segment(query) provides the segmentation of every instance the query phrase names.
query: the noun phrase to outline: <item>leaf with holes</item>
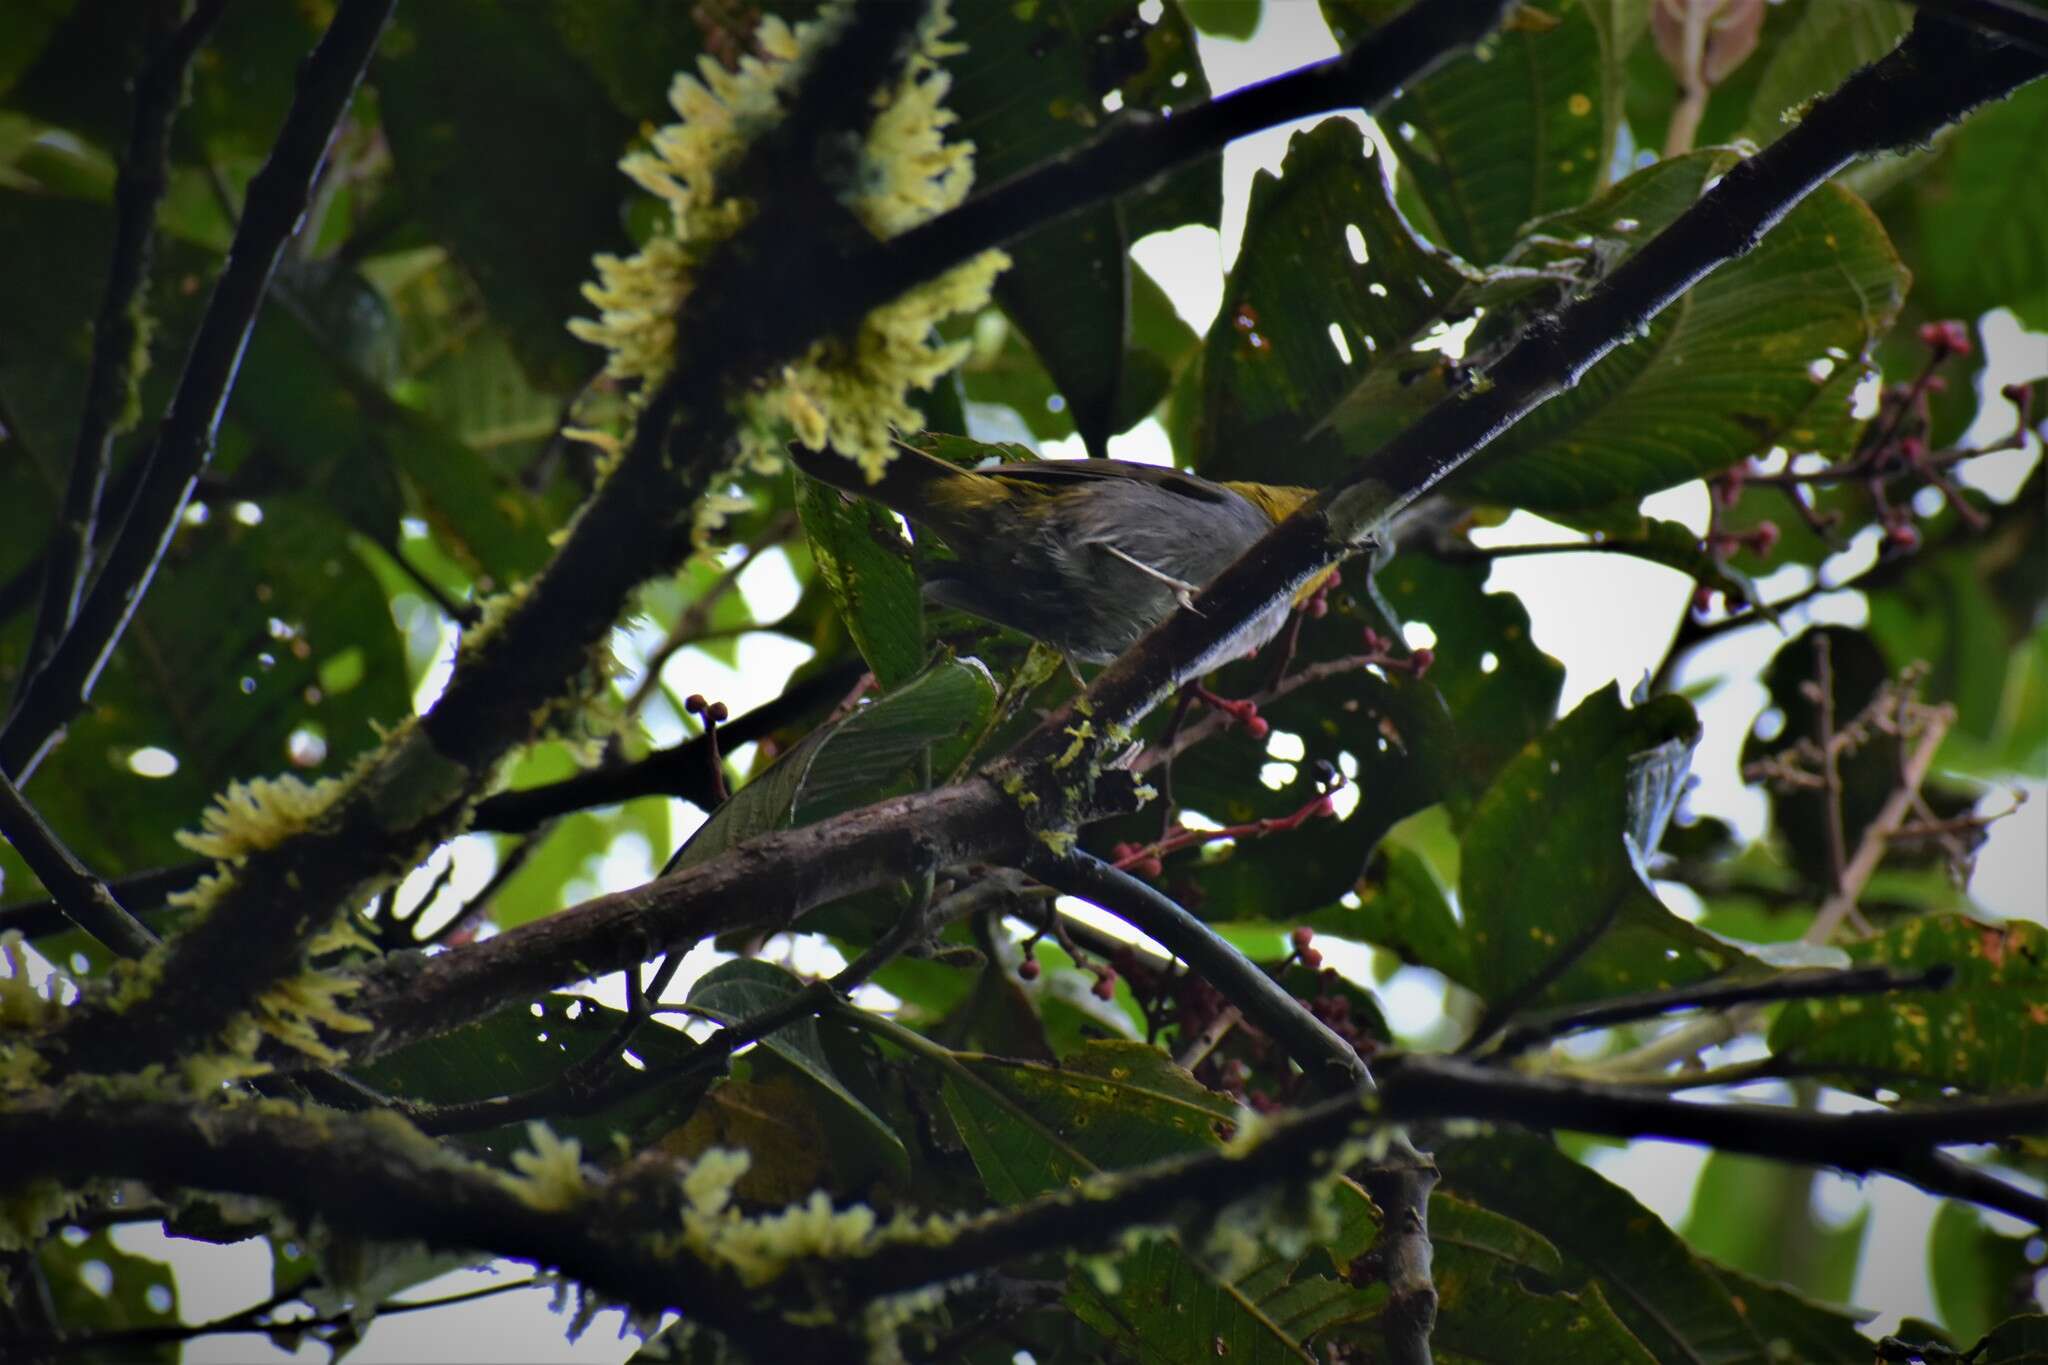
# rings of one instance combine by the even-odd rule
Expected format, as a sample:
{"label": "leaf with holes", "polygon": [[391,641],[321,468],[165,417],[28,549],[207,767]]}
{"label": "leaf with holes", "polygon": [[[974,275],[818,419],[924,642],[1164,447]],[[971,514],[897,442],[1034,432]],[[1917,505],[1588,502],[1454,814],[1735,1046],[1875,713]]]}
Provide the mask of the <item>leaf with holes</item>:
{"label": "leaf with holes", "polygon": [[1345,444],[1322,421],[1370,376],[1395,376],[1401,392],[1426,397],[1430,382],[1400,377],[1428,369],[1431,359],[1407,353],[1408,344],[1438,318],[1450,297],[1473,278],[1455,261],[1418,241],[1393,206],[1384,166],[1353,121],[1334,117],[1291,137],[1279,177],[1261,171],[1253,181],[1243,245],[1225,288],[1222,306],[1204,344],[1202,414],[1193,467],[1210,478],[1321,485],[1348,470]]}
{"label": "leaf with holes", "polygon": [[[1640,27],[1619,13],[1628,7],[1546,0],[1522,8],[1523,19],[1488,39],[1477,52],[1461,55],[1404,90],[1377,115],[1446,245],[1471,262],[1492,263],[1505,259],[1525,224],[1541,215],[1583,202],[1603,183],[1622,117],[1618,56]],[[1385,0],[1323,0],[1322,8],[1341,44],[1348,44],[1385,15]]]}
{"label": "leaf with holes", "polygon": [[[953,39],[966,49],[948,62],[954,80],[948,103],[958,114],[957,137],[975,143],[977,182],[990,185],[1088,142],[1112,117],[1110,107],[1161,113],[1206,97],[1209,92],[1187,20],[1177,6],[1148,19],[1124,0],[1048,0],[1032,5],[983,4],[955,6]],[[1092,454],[1105,454],[1107,437],[1141,419],[1160,400],[1178,357],[1153,353],[1133,325],[1134,281],[1128,247],[1145,234],[1193,222],[1215,225],[1221,210],[1219,161],[1211,155],[1133,194],[1089,205],[1010,244],[1013,266],[996,282],[997,299],[1029,340]]]}

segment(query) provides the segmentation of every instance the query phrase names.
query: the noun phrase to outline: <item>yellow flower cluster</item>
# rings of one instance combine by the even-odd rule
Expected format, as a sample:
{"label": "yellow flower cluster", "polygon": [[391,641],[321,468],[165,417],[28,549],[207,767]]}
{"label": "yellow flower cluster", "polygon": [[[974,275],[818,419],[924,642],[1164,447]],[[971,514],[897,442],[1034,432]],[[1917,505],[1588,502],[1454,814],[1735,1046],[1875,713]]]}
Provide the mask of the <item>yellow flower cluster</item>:
{"label": "yellow flower cluster", "polygon": [[514,1153],[510,1159],[518,1174],[502,1177],[515,1195],[530,1207],[544,1212],[558,1212],[574,1206],[591,1192],[591,1185],[583,1166],[579,1139],[558,1137],[545,1122],[533,1121],[527,1127],[530,1150]]}
{"label": "yellow flower cluster", "polygon": [[[599,280],[584,291],[601,316],[569,323],[573,335],[610,349],[606,373],[650,387],[665,377],[675,358],[677,319],[695,288],[703,259],[745,224],[753,206],[723,191],[718,181],[755,137],[781,116],[783,97],[799,83],[810,58],[842,27],[849,9],[840,5],[794,28],[772,15],[755,31],[754,50],[733,71],[703,57],[697,76],[679,72],[669,98],[681,121],[653,133],[648,149],[625,157],[621,170],[669,206],[670,226],[632,257],[598,256]],[[943,317],[985,306],[995,277],[1009,262],[1003,252],[989,251],[870,313],[851,340],[822,340],[747,400],[742,416],[741,463],[765,471],[780,465],[777,435],[785,426],[813,450],[834,443],[876,477],[891,457],[890,429],[915,427],[921,419],[905,398],[909,387],[928,388],[964,357],[966,346],[933,344],[932,329]],[[962,49],[943,40],[952,23],[940,2],[924,24],[920,48],[878,105],[842,203],[877,237],[894,236],[961,203],[972,183],[972,144],[946,141],[945,130],[956,118],[943,104],[951,80],[937,62]],[[700,536],[742,503],[724,489],[702,500],[696,516]]]}

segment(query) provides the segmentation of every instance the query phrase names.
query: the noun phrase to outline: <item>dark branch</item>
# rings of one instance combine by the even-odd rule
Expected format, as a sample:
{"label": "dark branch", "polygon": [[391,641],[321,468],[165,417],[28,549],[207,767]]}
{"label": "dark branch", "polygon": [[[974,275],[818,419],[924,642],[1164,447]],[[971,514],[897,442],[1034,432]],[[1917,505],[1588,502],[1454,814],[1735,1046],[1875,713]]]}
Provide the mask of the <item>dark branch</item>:
{"label": "dark branch", "polygon": [[[556,782],[500,793],[478,803],[469,827],[472,832],[529,835],[563,815],[652,795],[672,796],[709,809],[713,804],[704,737],[700,735],[631,763],[585,772]],[[845,694],[865,670],[858,661],[847,661],[796,682],[775,699],[718,727],[721,743],[737,745],[759,740],[804,718]],[[215,865],[207,860],[196,860],[112,880],[108,886],[123,904],[139,906],[145,914],[162,907],[165,897],[191,887]],[[65,930],[69,922],[53,898],[0,906],[0,932],[17,931],[30,940]]]}
{"label": "dark branch", "polygon": [[144,1091],[117,1087],[113,1092],[43,1092],[0,1110],[0,1165],[10,1183],[48,1177],[67,1182],[130,1178],[156,1185],[246,1194],[275,1201],[301,1221],[365,1237],[495,1253],[551,1267],[643,1311],[681,1310],[696,1322],[751,1340],[777,1340],[790,1347],[817,1344],[815,1335],[782,1328],[774,1315],[756,1311],[738,1281],[685,1253],[661,1254],[652,1247],[656,1230],[670,1231],[675,1223],[624,1198],[607,1205],[601,1193],[557,1210],[529,1206],[497,1173],[438,1147],[385,1116],[286,1113],[275,1107],[166,1101]]}
{"label": "dark branch", "polygon": [[1333,1094],[1373,1085],[1371,1074],[1360,1055],[1258,966],[1175,901],[1147,883],[1087,853],[1077,850],[1063,857],[1040,851],[1024,861],[1024,870],[1054,889],[1084,899],[1118,916],[1189,964],[1302,1068],[1320,1093]]}
{"label": "dark branch", "polygon": [[[1018,856],[1027,835],[1015,808],[988,784],[976,782],[887,801],[798,829],[767,835],[648,885],[601,897],[475,944],[429,957],[395,954],[365,972],[365,989],[350,1001],[350,1009],[375,1023],[373,1031],[328,1040],[357,1059],[367,1059],[576,980],[633,967],[669,949],[684,949],[723,930],[745,926],[781,931],[819,904],[922,872],[930,866]],[[285,1067],[305,1060],[282,1052],[272,1059]]]}
{"label": "dark branch", "polygon": [[31,680],[0,735],[0,769],[23,783],[85,701],[143,597],[178,527],[195,481],[210,460],[217,427],[278,259],[306,211],[328,145],[353,96],[396,0],[343,0],[333,21],[302,69],[297,94],[269,159],[251,182],[229,254],[190,347],[176,393],[146,460],[146,470],[104,568],[45,667]]}
{"label": "dark branch", "polygon": [[105,883],[85,868],[4,773],[0,773],[0,830],[38,878],[48,887],[67,918],[121,957],[138,958],[157,945],[157,937],[118,902]]}
{"label": "dark branch", "polygon": [[110,469],[114,436],[134,423],[129,410],[142,358],[144,299],[153,252],[157,209],[168,187],[171,132],[191,62],[225,8],[226,0],[203,0],[189,18],[178,24],[183,5],[153,6],[150,21],[162,29],[136,80],[129,138],[115,187],[116,227],[107,278],[96,319],[82,415],[77,434],[62,513],[44,559],[42,603],[19,687],[23,693],[70,628],[91,572],[102,497]]}
{"label": "dark branch", "polygon": [[1634,1022],[1686,1009],[1723,1009],[1742,1005],[1911,990],[1940,990],[1953,979],[1954,968],[1944,964],[1913,973],[1882,966],[1813,973],[1792,973],[1758,981],[1717,982],[1605,999],[1593,1004],[1543,1012],[1509,1022],[1490,1045],[1475,1050],[1486,1056],[1509,1057],[1568,1033]]}
{"label": "dark branch", "polygon": [[[1836,1115],[1751,1104],[1705,1103],[1675,1099],[1655,1091],[1551,1077],[1529,1076],[1446,1057],[1413,1056],[1381,1061],[1379,1113],[1404,1120],[1472,1118],[1511,1122],[1539,1130],[1567,1130],[1627,1138],[1663,1138],[1792,1163],[1832,1167],[1855,1175],[1888,1174],[1926,1188],[1929,1179],[1945,1182],[1938,1192],[1949,1193],[1960,1183],[1947,1161],[1935,1162],[1935,1148],[1946,1145],[1991,1143],[2048,1128],[2048,1093],[1922,1110],[1895,1110]],[[1970,1182],[1973,1200],[2038,1224],[2048,1222],[2048,1199],[1979,1173]]]}

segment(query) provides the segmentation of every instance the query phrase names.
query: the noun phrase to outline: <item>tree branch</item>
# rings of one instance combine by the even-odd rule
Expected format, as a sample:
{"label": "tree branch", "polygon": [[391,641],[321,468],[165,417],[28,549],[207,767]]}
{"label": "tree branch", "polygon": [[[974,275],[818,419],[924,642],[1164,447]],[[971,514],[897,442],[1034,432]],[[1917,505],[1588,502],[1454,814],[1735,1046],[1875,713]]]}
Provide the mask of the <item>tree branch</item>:
{"label": "tree branch", "polygon": [[1793,972],[1759,981],[1711,982],[1661,991],[1607,998],[1593,1004],[1546,1011],[1508,1023],[1498,1034],[1492,1045],[1478,1053],[1487,1057],[1509,1057],[1568,1033],[1638,1021],[1685,1009],[1717,1009],[1779,1001],[1945,988],[1954,976],[1954,967],[1945,964],[1912,973],[1882,966],[1819,972]]}
{"label": "tree branch", "polygon": [[[471,832],[529,835],[563,815],[653,795],[671,796],[708,809],[716,803],[710,789],[707,740],[701,734],[633,762],[585,772],[555,782],[498,793],[477,803],[469,828]],[[850,660],[799,680],[774,699],[717,727],[719,742],[735,746],[762,739],[845,695],[866,669],[859,661]],[[209,860],[201,859],[113,879],[108,887],[123,904],[141,906],[144,913],[161,908],[167,896],[190,888],[215,865]],[[0,905],[0,932],[18,932],[30,940],[63,931],[70,922],[53,898]]]}
{"label": "tree branch", "polygon": [[[2048,1092],[1931,1109],[1832,1115],[1762,1105],[1691,1102],[1643,1089],[1553,1077],[1529,1076],[1446,1057],[1409,1056],[1381,1061],[1379,1113],[1403,1120],[1474,1118],[1511,1122],[1539,1130],[1569,1130],[1626,1138],[1660,1138],[1708,1145],[1716,1150],[1839,1169],[1856,1175],[1885,1174],[1922,1186],[1928,1178],[1954,1181],[1954,1173],[1928,1163],[1935,1147],[1987,1143],[2041,1131],[2048,1123]],[[2048,1197],[2020,1190],[1978,1172],[1970,1199],[2035,1223],[2048,1222]]]}
{"label": "tree branch", "polygon": [[297,93],[269,159],[251,182],[230,252],[190,347],[175,396],[145,460],[145,471],[103,570],[44,668],[31,679],[0,735],[0,769],[24,783],[85,701],[143,597],[179,525],[195,480],[210,460],[217,427],[278,259],[305,212],[328,145],[351,100],[396,0],[345,0],[302,69]]}
{"label": "tree branch", "polygon": [[17,693],[22,695],[71,627],[91,571],[102,496],[109,473],[114,437],[134,423],[129,408],[143,359],[143,308],[154,245],[156,211],[168,187],[171,133],[192,60],[223,12],[227,0],[205,0],[180,24],[183,4],[154,6],[149,21],[163,30],[136,78],[128,144],[115,186],[116,226],[107,278],[94,326],[94,341],[63,509],[44,558],[41,605]]}
{"label": "tree branch", "polygon": [[157,945],[157,937],[118,902],[105,883],[85,868],[4,773],[0,773],[0,832],[51,892],[67,918],[118,955],[130,958],[140,957]]}
{"label": "tree branch", "polygon": [[[886,801],[800,828],[766,835],[645,886],[607,895],[470,945],[435,955],[393,954],[365,971],[363,990],[351,1000],[351,1011],[373,1022],[372,1032],[335,1036],[330,1044],[360,1061],[439,1033],[569,982],[638,965],[663,951],[686,948],[709,936],[741,925],[783,930],[816,905],[945,864],[1018,856],[1028,835],[1016,808],[988,783],[972,782]],[[305,1058],[280,1051],[272,1059],[281,1066],[304,1065]]]}
{"label": "tree branch", "polygon": [[83,1092],[43,1091],[0,1109],[0,1165],[11,1185],[44,1177],[72,1183],[121,1178],[271,1199],[301,1221],[367,1237],[499,1254],[551,1267],[645,1312],[679,1309],[694,1321],[745,1340],[816,1349],[821,1335],[790,1328],[775,1313],[758,1311],[737,1280],[682,1252],[657,1252],[657,1235],[674,1236],[674,1217],[625,1197],[607,1203],[608,1187],[559,1209],[538,1208],[523,1201],[502,1175],[429,1142],[392,1117],[288,1112],[277,1106],[165,1101],[144,1088],[114,1085]]}

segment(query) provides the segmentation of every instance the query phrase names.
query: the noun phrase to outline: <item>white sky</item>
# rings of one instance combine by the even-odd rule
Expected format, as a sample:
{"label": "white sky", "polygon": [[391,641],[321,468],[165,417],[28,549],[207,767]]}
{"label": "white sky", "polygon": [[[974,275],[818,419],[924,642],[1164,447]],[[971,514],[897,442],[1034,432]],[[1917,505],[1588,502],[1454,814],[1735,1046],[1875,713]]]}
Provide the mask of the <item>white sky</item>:
{"label": "white sky", "polygon": [[[1673,571],[1612,555],[1558,555],[1500,561],[1488,586],[1518,594],[1529,610],[1535,642],[1567,665],[1563,708],[1613,680],[1627,691],[1653,668],[1664,647],[1663,629],[1691,598],[1691,583]],[[432,1360],[620,1361],[636,1346],[617,1337],[618,1315],[605,1315],[577,1344],[563,1341],[564,1319],[549,1312],[547,1290],[511,1293],[452,1308],[377,1320],[350,1359],[367,1364]],[[1731,677],[1700,704],[1705,730],[1690,809],[1731,820],[1748,835],[1762,828],[1763,798],[1738,779],[1735,756],[1764,695],[1752,678],[1782,638],[1767,628],[1726,637],[1689,666],[1684,680]],[[1883,1179],[1863,1187],[1831,1174],[1822,1178],[1816,1202],[1830,1219],[1846,1219],[1867,1199],[1874,1211],[1855,1301],[1880,1310],[1870,1329],[1886,1331],[1903,1315],[1935,1316],[1924,1268],[1926,1234],[1936,1203],[1909,1187]],[[1251,175],[1258,169],[1278,170],[1292,126],[1253,135],[1226,150],[1223,231],[1188,227],[1139,242],[1133,252],[1199,332],[1220,307],[1224,270],[1241,237]],[[200,1249],[133,1226],[116,1234],[130,1251],[169,1260],[177,1274],[181,1317],[194,1323],[241,1309],[268,1284],[268,1251],[259,1243]],[[2048,793],[2036,782],[2021,814],[1996,826],[1972,891],[1988,911],[2048,922]],[[1247,44],[1201,39],[1201,54],[1215,90],[1228,90],[1336,52],[1314,6],[1303,0],[1267,0],[1264,24]],[[736,670],[687,650],[668,666],[678,690],[723,699],[736,715],[774,697],[810,651],[783,637],[759,632],[741,639]],[[1642,1143],[1594,1163],[1670,1222],[1682,1222],[1704,1152],[1678,1144]],[[2022,333],[2006,316],[1986,326],[1993,370],[1991,386],[2048,369],[2048,340]],[[776,552],[760,557],[740,585],[757,619],[770,620],[795,603],[796,584],[784,559]],[[1403,972],[1384,992],[1398,1028],[1419,1033],[1437,1014],[1438,994],[1422,973]],[[187,1347],[187,1361],[246,1362],[325,1358],[310,1345],[292,1358],[255,1335],[212,1339]],[[636,839],[593,870],[592,892],[644,881],[664,855]],[[1705,488],[1695,484],[1652,499],[1647,511],[1705,528]],[[487,878],[492,857],[480,841],[458,850],[452,896],[465,896]],[[460,1272],[423,1285],[403,1297],[430,1298],[528,1272],[506,1264],[497,1272]],[[1568,539],[1569,533],[1524,513],[1489,535],[1491,544]],[[1120,457],[1159,460],[1167,455],[1163,432],[1149,422],[1111,445]],[[1862,599],[1838,596],[1787,622],[1795,630],[1806,619],[1862,623]],[[2010,497],[2029,461],[2014,457],[1975,476],[1993,491]],[[1369,953],[1325,942],[1330,963],[1369,982]],[[681,738],[671,713],[650,718],[659,743]],[[1988,433],[2009,430],[2009,410],[1986,404]],[[628,655],[660,640],[650,626],[626,642]],[[702,817],[678,803],[678,836]],[[1657,622],[1647,633],[1616,630],[1615,621]],[[446,682],[443,675],[423,687],[422,705]],[[714,954],[693,957],[693,970],[708,969]]]}

